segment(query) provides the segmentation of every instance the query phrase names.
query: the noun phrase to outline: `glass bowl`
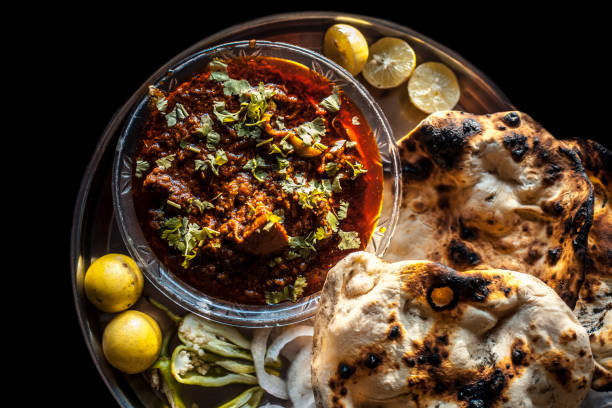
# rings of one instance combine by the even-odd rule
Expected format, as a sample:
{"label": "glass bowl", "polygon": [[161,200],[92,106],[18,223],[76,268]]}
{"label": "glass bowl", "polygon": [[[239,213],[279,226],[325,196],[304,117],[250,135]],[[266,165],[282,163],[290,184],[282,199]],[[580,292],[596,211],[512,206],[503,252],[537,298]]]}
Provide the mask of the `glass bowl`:
{"label": "glass bowl", "polygon": [[[185,283],[160,261],[152,249],[139,225],[132,197],[132,163],[138,137],[150,113],[150,106],[147,95],[142,95],[128,118],[117,143],[113,165],[112,182],[113,203],[117,222],[122,238],[130,254],[140,265],[148,281],[164,295],[181,307],[202,317],[221,323],[241,327],[275,327],[300,322],[314,316],[319,302],[319,292],[294,302],[286,302],[273,305],[250,305],[233,303],[209,296]],[[384,181],[382,209],[375,228],[366,250],[382,257],[388,245],[396,224],[401,196],[399,155],[391,128],[381,109],[368,92],[354,77],[338,65],[318,53],[290,44],[265,41],[240,41],[220,45],[198,52],[184,59],[151,84],[167,93],[203,70],[212,59],[254,55],[280,58],[299,63],[326,77],[342,89],[362,113],[368,122],[376,139],[382,162]]]}

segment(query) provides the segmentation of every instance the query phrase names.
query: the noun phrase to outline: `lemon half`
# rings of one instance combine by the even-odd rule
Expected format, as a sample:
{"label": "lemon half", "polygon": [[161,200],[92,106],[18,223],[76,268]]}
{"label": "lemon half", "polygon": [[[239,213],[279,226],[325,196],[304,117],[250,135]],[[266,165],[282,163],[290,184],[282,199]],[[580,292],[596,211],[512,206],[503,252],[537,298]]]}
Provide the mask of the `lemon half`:
{"label": "lemon half", "polygon": [[453,109],[458,102],[460,97],[460,87],[456,76],[450,68],[443,64],[438,62],[427,62],[417,66],[413,74],[408,83],[408,93],[412,102],[417,108],[426,113],[432,113],[434,112]]}
{"label": "lemon half", "polygon": [[411,46],[405,41],[399,38],[391,37],[384,37],[379,40],[370,46],[368,59],[362,71],[364,78],[373,86],[380,89],[385,89],[397,87],[410,77],[414,70],[416,63],[416,58],[415,53]]}
{"label": "lemon half", "polygon": [[362,33],[356,28],[350,25],[344,24],[335,24],[328,29],[325,34],[323,48],[324,55],[344,68],[353,75],[357,75],[362,69],[368,58],[368,45],[366,40]]}

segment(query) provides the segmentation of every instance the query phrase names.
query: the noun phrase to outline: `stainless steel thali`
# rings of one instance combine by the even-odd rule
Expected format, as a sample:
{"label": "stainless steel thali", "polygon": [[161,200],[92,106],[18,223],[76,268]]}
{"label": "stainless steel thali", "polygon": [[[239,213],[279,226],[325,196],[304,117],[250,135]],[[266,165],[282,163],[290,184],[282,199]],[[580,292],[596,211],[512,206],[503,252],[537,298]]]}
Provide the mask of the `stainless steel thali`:
{"label": "stainless steel thali", "polygon": [[[369,43],[383,36],[393,36],[403,38],[409,42],[417,54],[417,62],[434,61],[444,62],[456,73],[460,83],[462,94],[457,109],[475,113],[486,113],[515,109],[505,96],[488,78],[460,56],[445,47],[410,29],[387,21],[363,16],[322,12],[317,13],[310,12],[275,15],[255,20],[229,28],[198,42],[169,61],[144,82],[125,104],[118,109],[102,135],[82,181],[74,214],[71,241],[71,266],[73,293],[80,325],[92,359],[110,391],[121,407],[153,407],[162,406],[162,402],[152,391],[142,376],[122,375],[107,364],[102,355],[100,342],[102,330],[109,317],[99,313],[85,298],[83,288],[83,278],[85,270],[94,259],[108,252],[126,252],[114,218],[111,194],[111,171],[116,142],[125,120],[132,107],[146,92],[147,86],[152,79],[164,74],[174,63],[195,52],[223,42],[254,39],[287,42],[321,52],[325,30],[334,23],[343,22],[356,26],[362,31]],[[409,102],[405,86],[385,91],[373,89],[360,79],[382,108],[392,126],[395,138],[399,139],[414,127],[425,115],[418,112]],[[206,390],[206,403],[198,406],[215,406],[232,398],[241,387],[225,387],[221,389]],[[160,297],[150,285],[146,285],[145,294],[149,296]]]}

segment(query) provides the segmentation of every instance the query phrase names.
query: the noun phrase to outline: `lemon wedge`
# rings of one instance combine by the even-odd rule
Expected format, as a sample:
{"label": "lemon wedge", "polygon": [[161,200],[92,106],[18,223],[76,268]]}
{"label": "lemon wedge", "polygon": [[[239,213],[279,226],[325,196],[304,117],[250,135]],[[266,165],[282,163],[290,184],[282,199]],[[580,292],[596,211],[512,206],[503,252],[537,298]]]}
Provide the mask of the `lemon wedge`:
{"label": "lemon wedge", "polygon": [[324,55],[344,68],[353,75],[357,75],[362,69],[368,58],[368,45],[366,40],[362,33],[355,27],[347,24],[335,24],[328,29],[325,34],[323,48]]}
{"label": "lemon wedge", "polygon": [[369,57],[362,71],[364,78],[373,86],[380,89],[385,89],[397,87],[410,77],[414,70],[416,63],[416,58],[415,53],[411,46],[405,41],[399,38],[391,37],[384,37],[377,41],[369,47]]}
{"label": "lemon wedge", "polygon": [[453,109],[459,100],[460,96],[460,87],[456,76],[450,68],[443,64],[438,62],[427,62],[417,66],[407,86],[410,99],[415,106],[420,110],[427,113]]}

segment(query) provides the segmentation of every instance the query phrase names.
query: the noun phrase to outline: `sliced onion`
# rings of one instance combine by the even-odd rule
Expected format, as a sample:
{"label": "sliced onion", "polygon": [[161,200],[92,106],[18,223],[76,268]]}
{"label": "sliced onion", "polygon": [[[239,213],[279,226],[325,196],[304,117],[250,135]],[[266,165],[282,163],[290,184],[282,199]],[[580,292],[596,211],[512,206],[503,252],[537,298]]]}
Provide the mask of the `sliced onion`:
{"label": "sliced onion", "polygon": [[[296,325],[298,326],[293,326],[285,330],[274,339],[268,348],[265,360],[267,362],[277,361],[280,353],[288,343],[299,337],[308,337],[312,338],[313,334],[313,327],[305,325]],[[292,360],[291,356],[285,356]],[[308,340],[309,343],[312,340]]]}
{"label": "sliced onion", "polygon": [[298,352],[289,369],[287,375],[287,390],[290,398],[293,404],[293,408],[313,408],[315,404],[311,380],[311,357],[312,345],[309,343]]}
{"label": "sliced onion", "polygon": [[256,374],[259,384],[265,391],[274,396],[281,399],[288,399],[286,382],[280,378],[270,374],[265,371],[264,364],[267,342],[271,329],[269,328],[263,328],[261,329],[255,329],[253,333],[253,339],[251,345],[251,351],[253,358]]}
{"label": "sliced onion", "polygon": [[286,407],[282,407],[284,406],[268,403],[265,404],[260,406],[259,408],[284,408]]}

